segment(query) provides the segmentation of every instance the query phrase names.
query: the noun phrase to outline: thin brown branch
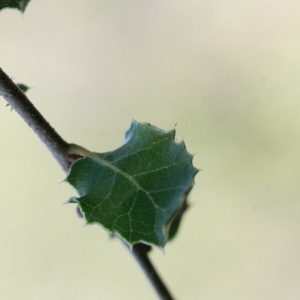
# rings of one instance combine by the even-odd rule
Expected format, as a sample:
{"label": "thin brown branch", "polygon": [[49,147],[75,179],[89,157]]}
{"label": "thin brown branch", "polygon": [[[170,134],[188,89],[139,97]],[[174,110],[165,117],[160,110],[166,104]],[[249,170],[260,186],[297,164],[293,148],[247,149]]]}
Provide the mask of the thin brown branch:
{"label": "thin brown branch", "polygon": [[65,172],[67,172],[70,166],[70,162],[68,159],[68,154],[69,144],[61,138],[57,132],[54,129],[45,119],[30,101],[27,97],[0,67],[0,95],[6,100],[13,110],[17,112],[29,126],[38,136],[42,142],[43,142],[54,157]]}
{"label": "thin brown branch", "polygon": [[133,245],[131,252],[132,250],[132,254],[141,267],[151,284],[154,289],[161,300],[174,300],[173,296],[172,296],[167,287],[156,270],[150,259],[148,255],[151,249],[151,247],[147,245],[140,243]]}

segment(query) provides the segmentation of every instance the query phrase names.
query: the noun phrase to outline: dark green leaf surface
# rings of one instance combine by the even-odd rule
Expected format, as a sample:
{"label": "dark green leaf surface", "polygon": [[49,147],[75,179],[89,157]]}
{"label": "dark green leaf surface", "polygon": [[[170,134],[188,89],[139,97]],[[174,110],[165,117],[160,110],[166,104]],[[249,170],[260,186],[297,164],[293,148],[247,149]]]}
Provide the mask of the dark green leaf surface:
{"label": "dark green leaf surface", "polygon": [[31,0],[0,0],[0,10],[4,9],[5,8],[14,8],[19,9],[23,14],[27,6],[30,1]]}
{"label": "dark green leaf surface", "polygon": [[21,83],[17,83],[19,84],[15,84],[25,93],[31,88]]}
{"label": "dark green leaf surface", "polygon": [[117,234],[130,245],[140,242],[161,247],[165,245],[168,239],[172,222],[178,214],[182,214],[182,206],[186,205],[185,200],[194,183],[194,177],[198,170],[192,166],[192,156],[186,150],[184,142],[176,143],[174,139],[176,130],[163,131],[147,123],[139,123],[134,120],[126,134],[126,141],[124,145],[114,151],[100,154],[89,152],[74,163],[66,180],[77,189],[80,197],[74,197],[69,200],[70,203],[77,203],[88,224],[98,224],[104,227],[108,232]]}

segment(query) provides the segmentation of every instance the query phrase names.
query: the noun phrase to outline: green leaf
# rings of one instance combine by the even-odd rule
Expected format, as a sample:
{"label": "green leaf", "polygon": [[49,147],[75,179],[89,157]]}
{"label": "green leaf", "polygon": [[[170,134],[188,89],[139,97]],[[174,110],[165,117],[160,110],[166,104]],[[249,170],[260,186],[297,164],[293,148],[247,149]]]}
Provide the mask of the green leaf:
{"label": "green leaf", "polygon": [[181,224],[182,218],[189,206],[187,202],[188,198],[188,193],[187,193],[184,198],[184,200],[180,210],[178,210],[170,225],[168,240],[170,241],[171,240],[175,237],[178,232],[180,224]]}
{"label": "green leaf", "polygon": [[30,1],[31,0],[0,0],[0,10],[4,9],[5,8],[14,8],[19,9],[23,14],[27,6]]}
{"label": "green leaf", "polygon": [[25,93],[31,88],[21,83],[17,83],[19,84],[15,84],[24,92],[22,93]]}
{"label": "green leaf", "polygon": [[[175,130],[163,131],[147,123],[139,123],[134,120],[126,134],[125,144],[114,151],[100,154],[88,151],[74,145],[71,155],[83,155],[82,159],[77,160],[72,166],[66,180],[77,189],[80,197],[72,197],[68,202],[77,203],[87,223],[100,225],[110,232],[118,235],[130,245],[140,242],[160,247],[164,247],[169,237],[169,230],[173,229],[172,238],[179,227],[178,215],[182,213],[182,208],[185,204],[186,198],[194,183],[194,176],[198,171],[192,164],[192,155],[187,152],[184,142],[175,143]],[[176,226],[172,226],[173,220],[177,222]]]}

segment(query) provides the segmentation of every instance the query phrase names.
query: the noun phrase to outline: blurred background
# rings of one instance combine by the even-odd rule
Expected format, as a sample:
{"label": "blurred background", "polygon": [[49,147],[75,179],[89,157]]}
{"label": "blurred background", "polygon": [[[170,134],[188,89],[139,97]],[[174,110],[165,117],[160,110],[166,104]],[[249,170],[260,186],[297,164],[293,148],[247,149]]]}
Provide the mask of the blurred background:
{"label": "blurred background", "polygon": [[[46,118],[66,140],[98,152],[111,151],[123,144],[125,131],[129,128],[132,118],[170,131],[177,122],[177,140],[184,138],[189,152],[195,154],[194,165],[201,169],[190,197],[191,207],[185,217],[178,237],[163,251],[155,249],[150,256],[177,299],[273,299],[299,299],[300,295],[300,183],[300,117],[300,1],[95,1],[32,1],[23,16],[15,10],[0,11],[0,67],[17,82],[21,82],[33,87],[26,94]],[[61,205],[76,193],[67,183],[62,183],[65,175],[44,146],[16,113],[5,106],[7,102],[0,98],[0,245],[0,298],[6,300],[70,299],[74,300],[119,299],[156,299],[156,295],[131,256],[119,241],[109,239],[107,233],[98,226],[83,226],[84,222],[76,216],[75,205]]]}

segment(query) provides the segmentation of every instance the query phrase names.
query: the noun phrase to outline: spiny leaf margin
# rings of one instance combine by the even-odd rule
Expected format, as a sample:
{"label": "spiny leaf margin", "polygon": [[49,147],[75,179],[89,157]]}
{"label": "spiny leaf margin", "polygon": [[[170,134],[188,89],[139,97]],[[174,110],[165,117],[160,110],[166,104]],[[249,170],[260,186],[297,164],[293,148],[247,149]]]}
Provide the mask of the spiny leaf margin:
{"label": "spiny leaf margin", "polygon": [[78,151],[73,146],[73,154],[79,154],[84,157],[76,161],[72,166],[66,180],[77,190],[80,197],[72,197],[68,202],[78,204],[79,208],[88,224],[97,224],[103,227],[110,233],[117,234],[130,246],[140,242],[163,248],[168,240],[169,232],[173,222],[181,211],[188,195],[194,184],[194,177],[198,171],[192,164],[192,155],[187,152],[184,142],[175,143],[175,130],[164,131],[147,123],[139,123],[133,120],[130,128],[126,134],[125,144],[116,150],[102,154],[86,151],[82,152],[78,146]]}

